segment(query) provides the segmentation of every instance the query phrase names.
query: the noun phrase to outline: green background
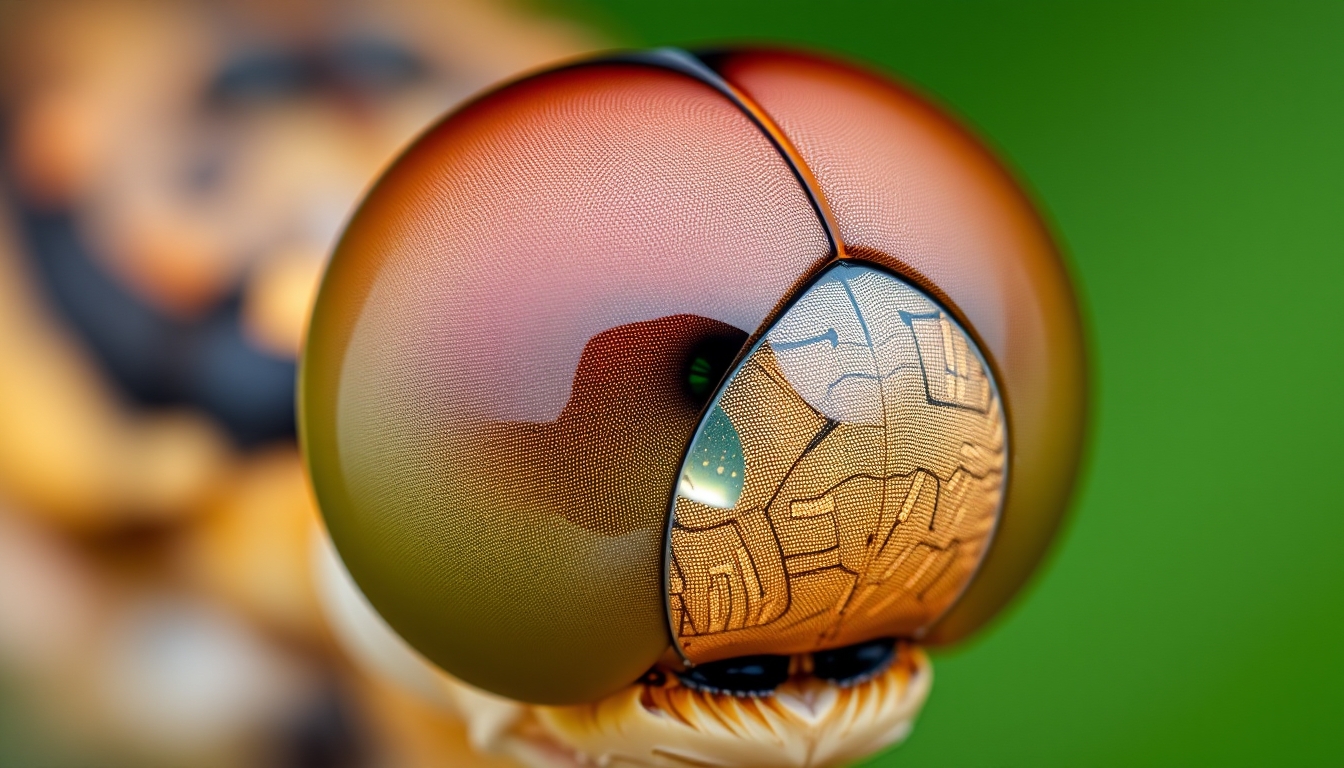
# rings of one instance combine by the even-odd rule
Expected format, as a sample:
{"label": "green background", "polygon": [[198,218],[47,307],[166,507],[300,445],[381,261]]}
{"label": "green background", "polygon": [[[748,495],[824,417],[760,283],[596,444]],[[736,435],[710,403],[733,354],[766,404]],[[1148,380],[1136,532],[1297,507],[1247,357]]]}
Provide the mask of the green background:
{"label": "green background", "polygon": [[1160,5],[750,2],[715,0],[654,4],[644,0],[552,0],[549,7],[596,25],[628,45],[781,42],[832,51],[898,75],[951,108],[999,150],[1041,202],[1070,256],[1090,326],[1096,375],[1092,449],[1072,517],[1040,576],[1004,618],[968,646],[938,655],[933,696],[907,744],[872,761],[873,766],[1344,765],[1344,451],[1341,446],[1344,342],[1344,4],[1164,4]]}

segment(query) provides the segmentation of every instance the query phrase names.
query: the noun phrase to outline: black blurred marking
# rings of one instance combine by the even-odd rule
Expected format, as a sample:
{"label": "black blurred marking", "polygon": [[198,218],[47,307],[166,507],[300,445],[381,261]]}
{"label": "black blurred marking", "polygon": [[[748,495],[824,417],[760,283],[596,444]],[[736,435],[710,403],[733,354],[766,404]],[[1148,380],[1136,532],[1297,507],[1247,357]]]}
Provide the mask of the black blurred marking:
{"label": "black blurred marking", "polygon": [[854,685],[871,679],[886,669],[895,659],[895,640],[889,638],[870,641],[841,648],[812,653],[814,676],[842,686]]}
{"label": "black blurred marking", "polygon": [[788,679],[791,660],[786,656],[759,655],[741,657],[702,664],[677,674],[682,683],[691,688],[711,693],[719,693],[740,696],[760,696],[772,694],[776,688]]}

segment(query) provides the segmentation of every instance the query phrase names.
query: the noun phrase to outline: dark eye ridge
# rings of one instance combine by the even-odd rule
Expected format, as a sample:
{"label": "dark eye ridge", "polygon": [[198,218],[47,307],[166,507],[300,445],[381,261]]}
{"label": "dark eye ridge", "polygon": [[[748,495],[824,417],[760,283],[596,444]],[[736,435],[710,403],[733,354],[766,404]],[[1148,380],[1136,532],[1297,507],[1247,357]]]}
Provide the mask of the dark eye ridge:
{"label": "dark eye ridge", "polygon": [[[676,675],[684,685],[703,692],[741,696],[764,696],[770,694],[789,678],[790,660],[788,656],[756,655],[739,657],[701,664]],[[852,686],[873,679],[889,667],[896,658],[896,641],[892,638],[883,638],[839,648],[812,653],[812,675],[842,687]]]}
{"label": "dark eye ridge", "polygon": [[884,638],[836,649],[816,652],[812,655],[813,663],[813,675],[841,686],[854,685],[872,679],[888,667],[895,658],[895,639]]}
{"label": "dark eye ridge", "polygon": [[698,665],[685,672],[678,673],[681,682],[691,688],[707,692],[740,696],[756,696],[769,695],[789,677],[790,660],[788,656],[758,655],[733,658]]}

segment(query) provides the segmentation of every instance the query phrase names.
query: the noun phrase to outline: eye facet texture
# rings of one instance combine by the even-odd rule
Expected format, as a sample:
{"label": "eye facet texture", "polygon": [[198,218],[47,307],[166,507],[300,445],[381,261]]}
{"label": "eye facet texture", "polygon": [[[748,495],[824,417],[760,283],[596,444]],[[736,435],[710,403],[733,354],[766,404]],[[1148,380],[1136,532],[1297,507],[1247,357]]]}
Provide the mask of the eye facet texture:
{"label": "eye facet texture", "polygon": [[[536,75],[475,100],[427,132],[384,175],[355,214],[331,262],[317,302],[301,368],[300,432],[320,506],[335,544],[358,585],[391,626],[427,657],[464,681],[516,699],[542,703],[593,701],[639,678],[675,641],[695,654],[783,653],[916,632],[946,640],[969,632],[993,614],[1031,570],[1063,509],[1081,433],[1081,348],[1072,296],[1049,237],[1013,183],[970,137],[923,102],[871,75],[813,57],[757,52],[723,55],[711,62],[731,85],[649,63],[596,60]],[[837,424],[812,452],[893,430],[873,424],[891,415],[857,384],[832,388],[817,377],[807,334],[831,309],[793,317],[829,290],[884,285],[909,317],[887,311],[873,323],[906,339],[901,349],[945,358],[928,387],[983,409],[933,435],[905,433],[924,465],[882,447],[871,490],[914,499],[907,520],[942,509],[916,481],[945,493],[954,476],[943,444],[965,431],[986,454],[971,483],[963,522],[920,535],[965,548],[915,574],[915,550],[891,570],[915,591],[881,589],[859,600],[874,614],[862,624],[812,622],[802,634],[746,641],[742,614],[710,614],[710,595],[684,572],[685,610],[699,634],[683,636],[669,620],[671,562],[664,559],[674,495],[678,527],[693,522],[692,501],[709,515],[760,502],[764,427],[745,426],[737,394],[766,362],[793,387],[797,423],[777,427],[782,440],[821,422]],[[803,539],[825,519],[821,489],[806,491],[778,485]],[[946,617],[929,627],[961,590],[986,542],[997,494],[1004,496],[999,526],[977,578]],[[762,340],[718,391],[725,339]],[[837,231],[855,266],[838,267],[829,231]],[[828,231],[813,202],[829,201],[837,225]],[[781,133],[748,115],[745,100],[760,107]],[[727,644],[709,640],[720,625],[739,633]],[[884,499],[873,515],[901,514]]]}
{"label": "eye facet texture", "polygon": [[1084,346],[1075,297],[1052,240],[1026,197],[990,153],[960,126],[927,102],[886,79],[835,61],[790,52],[748,51],[723,55],[714,64],[723,76],[765,111],[795,146],[831,208],[848,252],[882,264],[942,301],[976,340],[997,374],[1011,445],[1004,508],[991,547],[975,579],[949,613],[923,637],[926,642],[951,643],[977,630],[1006,604],[1031,574],[1052,537],[1068,501],[1083,444],[1086,401]]}
{"label": "eye facet texture", "polygon": [[304,440],[321,508],[337,548],[360,587],[393,627],[426,656],[469,683],[518,699],[556,703],[590,700],[637,679],[669,646],[661,568],[667,504],[700,407],[687,396],[683,364],[701,340],[755,330],[804,273],[827,256],[828,243],[803,190],[768,139],[726,98],[690,77],[646,66],[598,65],[543,74],[472,103],[423,137],[381,180],[352,221],[332,260],[314,314],[301,382]]}
{"label": "eye facet texture", "polygon": [[692,443],[680,477],[670,534],[669,613],[679,650],[695,664],[757,653],[798,653],[849,645],[878,637],[916,637],[942,615],[969,582],[986,549],[1002,503],[1006,445],[1002,410],[994,383],[974,344],[955,322],[920,291],[873,267],[840,262],[823,273],[764,334],[722,387]]}

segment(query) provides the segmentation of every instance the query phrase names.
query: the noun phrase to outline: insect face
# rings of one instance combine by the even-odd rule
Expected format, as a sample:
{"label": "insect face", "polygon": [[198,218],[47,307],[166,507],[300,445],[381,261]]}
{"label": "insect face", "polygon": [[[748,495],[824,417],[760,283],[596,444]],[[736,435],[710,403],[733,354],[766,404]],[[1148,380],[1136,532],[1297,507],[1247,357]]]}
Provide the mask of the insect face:
{"label": "insect face", "polygon": [[359,587],[392,627],[425,656],[461,680],[520,701],[572,706],[607,700],[657,666],[663,697],[869,684],[890,692],[889,708],[865,714],[874,734],[897,733],[888,718],[917,709],[926,661],[908,642],[953,642],[989,620],[1031,572],[1064,509],[1081,438],[1084,380],[1076,307],[1050,237],[1013,181],[967,133],[921,99],[877,76],[811,56],[763,51],[725,52],[709,58],[661,50],[583,61],[534,75],[481,97],[426,132],[380,180],[352,220],[330,264],[313,317],[300,382],[301,437],[330,534]]}

